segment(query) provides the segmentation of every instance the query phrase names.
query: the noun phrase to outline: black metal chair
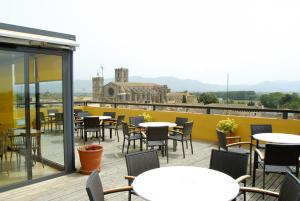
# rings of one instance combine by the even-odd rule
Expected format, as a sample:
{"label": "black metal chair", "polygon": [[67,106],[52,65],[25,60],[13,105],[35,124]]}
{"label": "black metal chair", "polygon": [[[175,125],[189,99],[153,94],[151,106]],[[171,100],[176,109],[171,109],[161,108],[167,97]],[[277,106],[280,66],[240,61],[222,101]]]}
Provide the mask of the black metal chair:
{"label": "black metal chair", "polygon": [[55,113],[55,117],[54,121],[55,125],[55,134],[58,130],[62,130],[63,132],[64,120],[64,113]]}
{"label": "black metal chair", "polygon": [[90,201],[104,201],[104,195],[112,193],[114,193],[128,191],[132,190],[132,187],[130,186],[126,186],[118,188],[103,190],[103,188],[101,180],[98,172],[94,170],[88,178],[86,184],[86,190]]}
{"label": "black metal chair", "polygon": [[112,131],[111,127],[116,121],[115,116],[116,118],[116,112],[103,112],[103,116],[110,116],[111,118],[112,119],[104,120],[103,120],[101,124],[102,125],[103,137],[103,142],[105,137],[104,136],[104,134],[105,128],[109,128],[110,132],[110,138],[112,138]]}
{"label": "black metal chair", "polygon": [[[228,144],[227,141],[228,139],[232,139],[225,136],[227,135],[223,132],[217,129],[216,131],[218,140],[218,146],[219,150],[222,149],[226,151],[229,151],[238,153],[242,153],[251,155],[252,151],[252,143],[250,142],[244,142],[238,141],[240,142],[232,143]],[[249,170],[251,176],[252,166],[252,158],[250,155],[250,168]],[[243,145],[249,145],[249,150],[241,147]],[[237,146],[239,147],[236,147]]]}
{"label": "black metal chair", "polygon": [[[152,169],[159,168],[160,164],[157,152],[156,150],[149,150],[147,151],[140,152],[136,153],[133,153],[125,155],[128,176],[124,177],[128,180],[128,184],[131,185],[135,177],[144,172]],[[129,193],[128,198],[129,201],[131,200],[131,194],[135,194],[135,192],[131,190]]]}
{"label": "black metal chair", "polygon": [[155,146],[157,146],[161,149],[162,153],[162,156],[166,155],[167,157],[167,163],[168,161],[168,126],[161,126],[159,127],[148,127],[146,131],[146,148],[147,150],[150,146],[152,150]]}
{"label": "black metal chair", "polygon": [[175,122],[177,126],[174,127],[175,130],[179,129],[177,130],[182,130],[184,125],[184,123],[188,122],[188,118],[178,117],[177,116]]}
{"label": "black metal chair", "polygon": [[[230,176],[235,179],[236,179],[237,182],[243,182],[244,186],[246,186],[246,179],[250,178],[252,176],[248,175],[247,176],[248,155],[243,153],[239,153],[227,151],[219,150],[212,150],[211,155],[209,168],[215,170],[222,172]],[[246,200],[246,195],[244,192],[244,200]]]}
{"label": "black metal chair", "polygon": [[299,201],[300,199],[300,183],[299,179],[295,177],[295,176],[288,172],[287,172],[281,185],[279,193],[263,189],[250,187],[240,187],[240,190],[244,192],[259,193],[264,195],[268,195],[273,197],[277,197],[278,199],[278,201]]}
{"label": "black metal chair", "polygon": [[84,145],[87,140],[87,133],[90,132],[94,132],[96,133],[96,137],[98,137],[99,141],[99,145],[100,143],[101,137],[100,126],[100,122],[99,117],[84,117]]}
{"label": "black metal chair", "polygon": [[130,142],[133,141],[134,141],[134,149],[135,147],[135,140],[139,140],[140,142],[140,146],[142,146],[142,134],[138,134],[134,133],[134,130],[129,128],[128,124],[124,122],[122,123],[123,135],[123,140],[122,153],[124,153],[125,142],[127,139],[128,143],[127,145],[127,149],[126,153],[128,154],[129,149],[130,145]]}
{"label": "black metal chair", "polygon": [[[293,172],[291,168],[288,166],[294,166],[295,168],[295,173],[298,178],[299,172],[299,161],[300,149],[300,145],[284,144],[266,144],[265,149],[265,154],[263,155],[260,150],[256,148],[255,150],[253,174],[253,184],[251,185],[255,186],[256,169],[257,169],[259,164],[263,169],[263,190],[265,187],[265,174],[268,173],[280,173]],[[257,159],[259,158],[260,160]]]}
{"label": "black metal chair", "polygon": [[[250,125],[251,131],[251,141],[255,140],[253,137],[253,135],[261,133],[272,133],[272,125],[270,124],[252,124]],[[260,149],[264,149],[265,147],[265,145],[263,144],[259,144],[259,140],[256,140],[256,146],[256,147]]]}
{"label": "black metal chair", "polygon": [[9,176],[8,162],[7,157],[7,146],[8,138],[8,134],[5,130],[0,136],[0,150],[1,166],[1,172],[3,168],[3,156],[5,159],[5,168],[8,175]]}
{"label": "black metal chair", "polygon": [[[182,131],[174,130],[172,132],[169,137],[169,139],[177,141],[180,141],[182,144],[183,158],[185,158],[184,142],[186,142],[186,147],[188,148],[187,142],[190,141],[191,149],[191,153],[193,154],[192,138],[191,134],[192,135],[193,122],[186,122],[183,124]],[[173,142],[173,151],[175,151],[175,146]]]}
{"label": "black metal chair", "polygon": [[119,134],[118,132],[121,127],[122,127],[122,123],[123,123],[125,119],[125,115],[118,115],[117,120],[111,123],[113,124],[106,126],[106,128],[110,129],[110,133],[113,131],[111,130],[115,130],[115,135],[117,135],[118,143],[119,141]]}
{"label": "black metal chair", "polygon": [[[134,117],[129,117],[129,129],[133,130],[134,133],[140,135],[142,134],[142,131],[144,131],[144,128],[140,127],[139,124],[144,122],[145,121],[144,116],[132,116]],[[142,145],[140,148],[140,151],[142,151]]]}

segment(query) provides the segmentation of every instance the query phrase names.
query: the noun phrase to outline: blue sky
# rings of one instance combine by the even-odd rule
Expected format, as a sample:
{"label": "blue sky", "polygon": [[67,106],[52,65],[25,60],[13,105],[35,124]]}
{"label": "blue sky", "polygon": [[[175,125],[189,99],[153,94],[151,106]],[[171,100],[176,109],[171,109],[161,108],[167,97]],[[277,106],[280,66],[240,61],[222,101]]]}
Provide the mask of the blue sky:
{"label": "blue sky", "polygon": [[225,0],[196,1],[184,0],[180,1],[172,0],[154,0],[150,1],[140,0],[111,0],[103,1],[99,0],[73,1],[45,0],[41,1],[35,0],[20,1],[14,0],[0,2],[0,22],[73,34],[77,36],[77,40],[80,46],[75,53],[74,62],[75,68],[74,75],[75,79],[90,79],[100,70],[100,66],[104,66],[104,76],[113,77],[115,67],[128,67],[130,75],[137,75],[146,77],[173,76],[184,79],[188,78],[210,83],[222,84],[226,83],[226,74],[230,73],[230,84],[252,84],[267,80],[284,80],[295,81],[300,79],[300,1],[280,0]]}

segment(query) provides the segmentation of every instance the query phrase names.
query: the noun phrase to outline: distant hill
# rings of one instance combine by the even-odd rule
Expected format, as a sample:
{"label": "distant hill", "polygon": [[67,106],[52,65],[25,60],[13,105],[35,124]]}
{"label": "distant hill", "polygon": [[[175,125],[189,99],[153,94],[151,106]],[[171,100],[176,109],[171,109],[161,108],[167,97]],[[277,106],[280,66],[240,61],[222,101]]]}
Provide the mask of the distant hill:
{"label": "distant hill", "polygon": [[[173,91],[182,91],[186,90],[190,92],[220,91],[226,91],[226,85],[207,84],[196,80],[188,79],[181,79],[173,77],[167,77],[167,76],[152,78],[146,78],[138,76],[133,76],[129,78],[130,82],[146,82],[162,84],[167,84],[169,88]],[[267,81],[252,85],[229,85],[229,91],[246,90],[252,90],[258,92],[278,92],[276,91],[285,92],[300,92],[300,81]],[[74,80],[74,93],[92,93],[92,80]],[[61,92],[61,82],[53,82],[51,83],[45,83],[41,84],[41,93],[48,91],[55,92]],[[113,80],[113,78],[108,78],[110,79],[105,79],[105,84]]]}

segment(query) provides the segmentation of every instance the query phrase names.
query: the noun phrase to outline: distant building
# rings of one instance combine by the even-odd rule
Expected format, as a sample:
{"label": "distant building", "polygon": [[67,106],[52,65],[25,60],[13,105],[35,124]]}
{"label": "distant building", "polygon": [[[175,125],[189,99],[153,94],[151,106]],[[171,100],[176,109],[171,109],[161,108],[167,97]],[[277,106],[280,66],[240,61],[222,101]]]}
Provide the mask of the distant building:
{"label": "distant building", "polygon": [[115,71],[115,81],[107,84],[103,86],[103,77],[93,77],[93,100],[98,101],[110,101],[127,102],[148,103],[167,103],[167,94],[169,91],[167,85],[161,85],[153,83],[141,83],[129,82],[128,75],[128,69],[124,68],[116,68]]}
{"label": "distant building", "polygon": [[186,103],[189,104],[196,104],[198,103],[197,98],[196,96],[191,94],[187,92],[171,92],[167,94],[167,102],[170,103],[179,104],[183,103],[183,99],[185,95],[186,101]]}

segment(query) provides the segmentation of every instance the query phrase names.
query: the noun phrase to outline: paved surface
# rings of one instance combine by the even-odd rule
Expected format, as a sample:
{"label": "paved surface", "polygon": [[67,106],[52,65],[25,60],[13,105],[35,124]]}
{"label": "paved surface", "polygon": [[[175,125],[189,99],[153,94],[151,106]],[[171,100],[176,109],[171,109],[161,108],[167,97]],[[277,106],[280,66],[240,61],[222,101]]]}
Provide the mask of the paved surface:
{"label": "paved surface", "polygon": [[[85,189],[85,184],[88,177],[77,173],[67,175],[53,179],[2,193],[0,193],[0,200],[7,200],[14,201],[18,200],[27,201],[35,200],[50,201],[56,201],[60,200],[67,201],[88,200],[88,199]],[[127,181],[123,178],[127,173],[124,156],[121,152],[122,148],[122,135],[120,132],[120,143],[113,134],[113,139],[109,139],[107,134],[106,141],[101,143],[104,147],[104,155],[102,169],[100,174],[104,188],[105,189],[127,185]],[[192,155],[189,148],[186,151],[186,158],[183,160],[181,146],[178,146],[177,152],[172,152],[172,143],[169,141],[169,164],[166,163],[166,157],[160,157],[161,166],[188,165],[192,166],[207,167],[209,166],[209,161],[211,149],[217,147],[210,143],[198,142],[194,142],[194,154]],[[278,188],[283,177],[275,174],[269,174],[267,177],[267,188],[272,190]],[[120,201],[127,200],[127,193],[117,193],[115,194],[107,195],[105,199],[112,201]],[[258,195],[247,194],[247,200],[262,200],[262,197]],[[260,171],[258,171],[257,183],[258,187],[262,184]],[[79,170],[80,164],[78,159],[78,155],[76,150],[76,166]],[[82,145],[82,141],[76,136],[76,146]],[[135,150],[131,147],[130,152],[139,151],[138,142]],[[132,200],[138,201],[142,199],[134,195]],[[95,138],[95,141],[89,140],[89,144],[98,142]],[[267,196],[266,195],[265,200],[275,200]],[[236,200],[243,200],[243,196],[241,196]],[[199,193],[201,193],[201,189],[199,189]],[[180,191],[180,186],[178,188]]]}

